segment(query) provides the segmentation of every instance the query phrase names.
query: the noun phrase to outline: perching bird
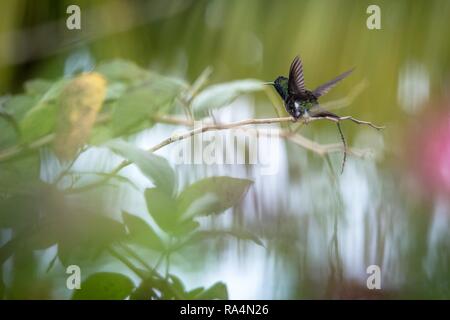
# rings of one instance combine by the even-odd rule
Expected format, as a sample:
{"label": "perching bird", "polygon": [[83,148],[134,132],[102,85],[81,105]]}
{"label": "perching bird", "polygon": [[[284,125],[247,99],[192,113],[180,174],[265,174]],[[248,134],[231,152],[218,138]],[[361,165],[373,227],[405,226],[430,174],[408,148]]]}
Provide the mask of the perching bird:
{"label": "perching bird", "polygon": [[[274,82],[266,83],[274,86],[279,95],[283,99],[286,110],[294,119],[313,117],[327,117],[339,119],[339,116],[320,107],[318,100],[318,98],[324,95],[340,81],[349,75],[354,70],[352,69],[343,73],[332,80],[318,87],[312,91],[306,89],[304,79],[302,61],[297,55],[290,66],[289,78],[282,76],[277,77]],[[346,142],[338,121],[336,122],[344,147],[344,157],[342,167],[342,171],[343,173],[346,157]]]}

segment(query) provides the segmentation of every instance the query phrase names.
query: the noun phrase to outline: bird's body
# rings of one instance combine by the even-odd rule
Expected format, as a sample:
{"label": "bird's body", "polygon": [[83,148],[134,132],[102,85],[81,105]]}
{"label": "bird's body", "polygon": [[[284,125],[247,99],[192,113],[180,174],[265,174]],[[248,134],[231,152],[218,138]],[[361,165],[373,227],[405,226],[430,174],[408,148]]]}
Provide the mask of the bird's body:
{"label": "bird's body", "polygon": [[338,117],[337,115],[321,108],[318,101],[319,97],[325,94],[341,80],[348,76],[352,71],[352,69],[340,75],[334,79],[318,87],[313,91],[306,89],[304,82],[302,62],[297,56],[292,63],[290,68],[289,77],[279,76],[272,84],[275,88],[282,99],[283,99],[286,110],[296,120],[302,117],[308,116],[311,117],[321,117],[325,116],[334,117]]}
{"label": "bird's body", "polygon": [[297,119],[301,116],[305,117],[310,116],[309,112],[314,106],[318,106],[318,101],[311,91],[306,90],[302,93],[297,95],[290,95],[285,102],[285,107],[288,113],[292,115]]}
{"label": "bird's body", "polygon": [[[311,90],[306,89],[304,81],[302,62],[297,55],[290,66],[289,77],[279,76],[272,84],[280,96],[283,100],[286,111],[296,120],[300,118],[317,117],[329,117],[339,119],[339,116],[320,107],[318,99],[325,94],[340,81],[349,75],[354,70],[350,70],[342,74],[311,91]],[[345,148],[346,147],[345,140],[340,127],[339,122],[337,122],[338,128]],[[345,163],[345,154],[344,156],[344,165]]]}

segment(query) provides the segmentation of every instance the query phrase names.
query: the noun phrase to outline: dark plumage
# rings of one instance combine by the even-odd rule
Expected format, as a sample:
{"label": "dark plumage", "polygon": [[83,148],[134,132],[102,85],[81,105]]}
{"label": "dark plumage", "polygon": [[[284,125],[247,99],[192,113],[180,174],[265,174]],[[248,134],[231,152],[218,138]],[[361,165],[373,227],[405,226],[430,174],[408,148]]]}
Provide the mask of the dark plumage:
{"label": "dark plumage", "polygon": [[[286,111],[296,120],[302,117],[329,117],[339,119],[339,116],[320,107],[318,100],[320,97],[324,95],[338,83],[350,74],[354,69],[345,72],[333,79],[323,84],[311,91],[307,89],[306,90],[303,73],[303,67],[301,59],[297,56],[296,56],[291,64],[288,78],[281,76],[277,77],[273,83],[271,83],[275,88],[277,92],[283,100]],[[346,158],[346,142],[338,121],[337,124],[344,146],[344,159],[342,169],[343,172]]]}
{"label": "dark plumage", "polygon": [[325,116],[334,117],[339,117],[333,113],[320,108],[318,98],[324,95],[340,81],[349,75],[354,70],[350,70],[342,74],[311,91],[306,89],[304,80],[302,60],[297,55],[291,64],[288,78],[281,76],[279,77],[272,83],[280,96],[283,100],[285,105],[286,111],[296,119],[306,115],[312,117],[321,117]]}

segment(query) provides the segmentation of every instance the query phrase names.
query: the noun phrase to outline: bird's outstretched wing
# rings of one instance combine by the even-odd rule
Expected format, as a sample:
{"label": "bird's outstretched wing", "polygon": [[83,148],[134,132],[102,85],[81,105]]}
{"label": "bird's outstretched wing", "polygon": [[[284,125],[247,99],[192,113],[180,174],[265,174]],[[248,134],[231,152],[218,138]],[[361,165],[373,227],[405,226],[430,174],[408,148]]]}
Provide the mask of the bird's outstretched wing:
{"label": "bird's outstretched wing", "polygon": [[290,68],[288,86],[288,90],[290,94],[300,94],[304,92],[305,88],[303,72],[302,62],[300,58],[296,56],[291,64]]}
{"label": "bird's outstretched wing", "polygon": [[328,92],[331,89],[340,81],[342,80],[350,74],[354,69],[348,70],[350,71],[345,72],[338,76],[334,79],[316,88],[313,92],[314,96],[317,98],[321,97],[322,96]]}

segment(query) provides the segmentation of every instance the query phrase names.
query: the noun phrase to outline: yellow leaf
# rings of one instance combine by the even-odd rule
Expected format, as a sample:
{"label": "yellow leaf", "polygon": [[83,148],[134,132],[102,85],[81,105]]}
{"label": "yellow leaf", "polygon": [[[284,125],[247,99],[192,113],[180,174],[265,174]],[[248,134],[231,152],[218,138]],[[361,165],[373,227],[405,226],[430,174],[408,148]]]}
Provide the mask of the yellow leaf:
{"label": "yellow leaf", "polygon": [[77,77],[67,84],[62,93],[59,100],[58,121],[54,146],[55,152],[60,159],[65,160],[71,159],[75,155],[77,151],[88,139],[98,113],[101,109],[106,95],[106,81],[104,77],[97,73],[93,72],[91,73],[84,73]]}

